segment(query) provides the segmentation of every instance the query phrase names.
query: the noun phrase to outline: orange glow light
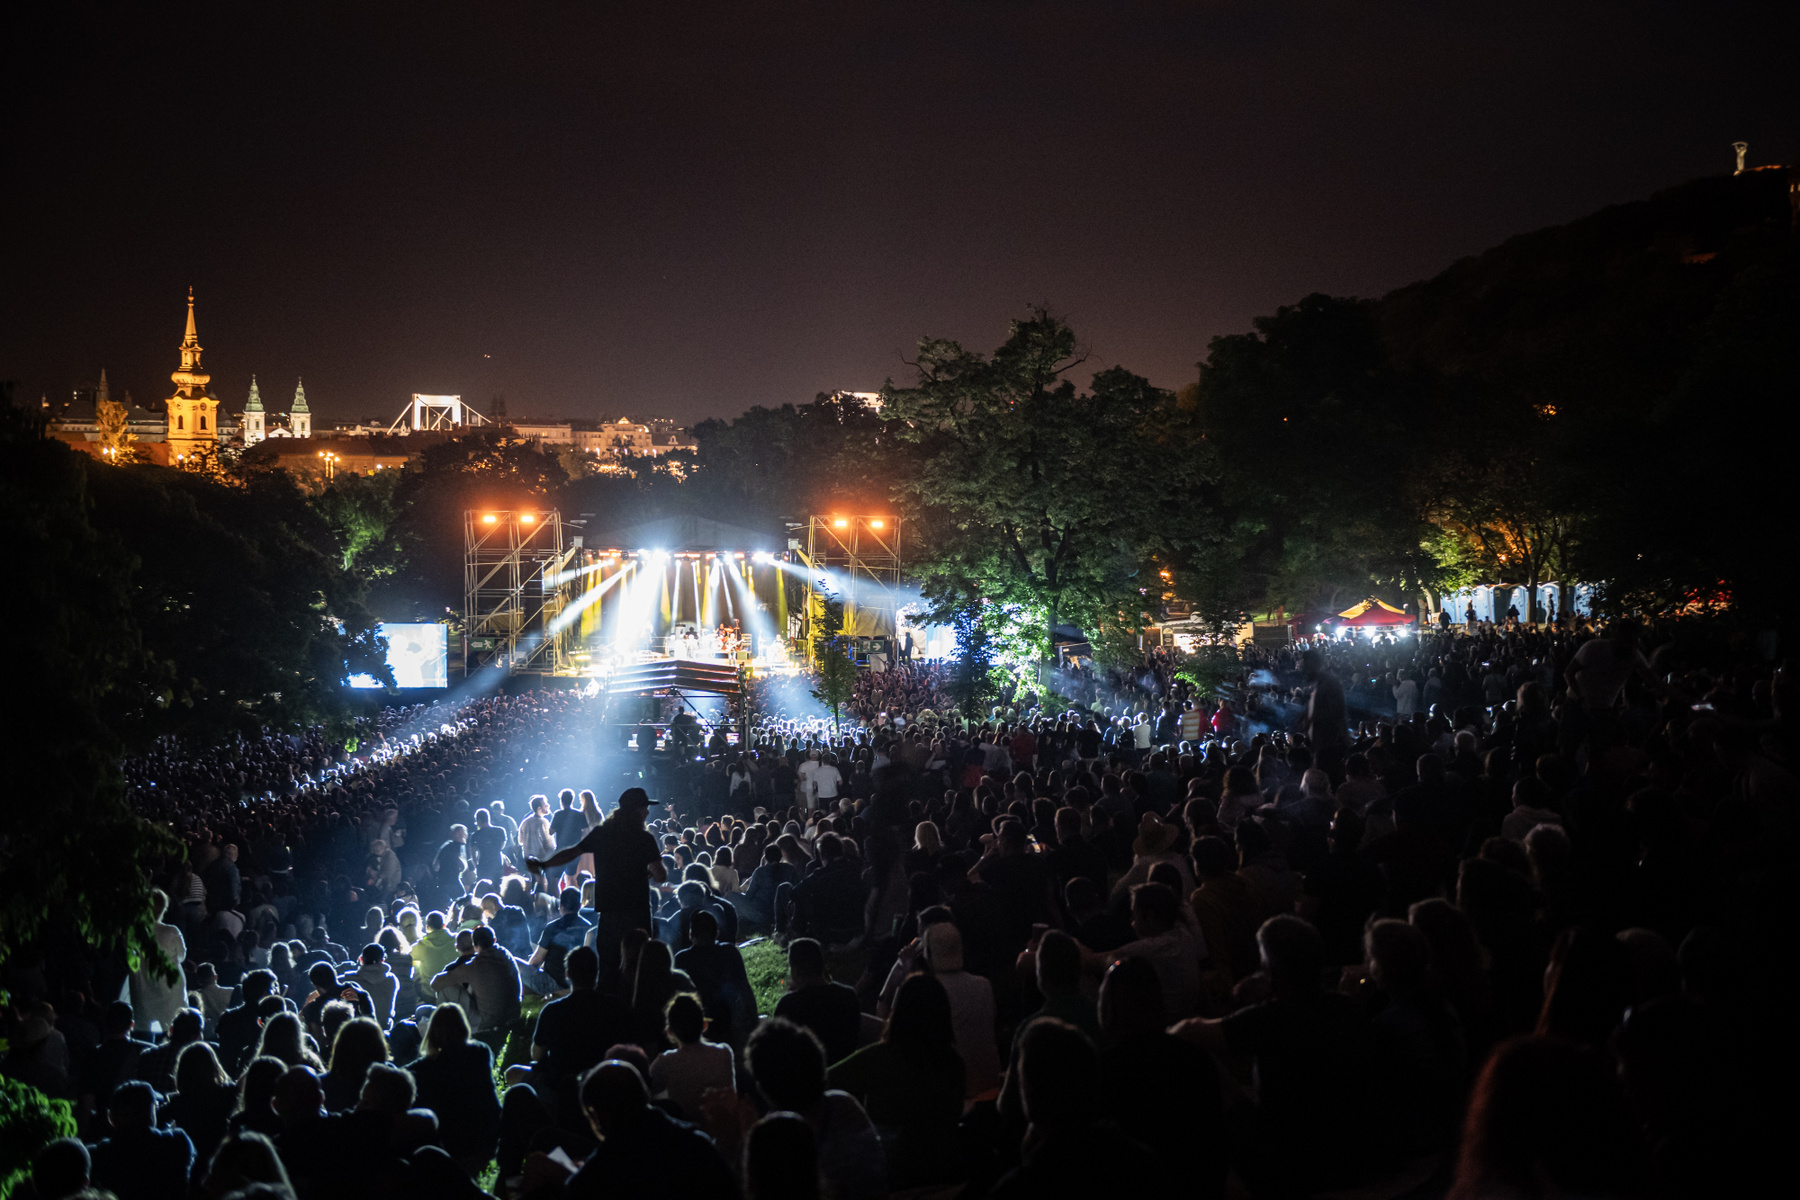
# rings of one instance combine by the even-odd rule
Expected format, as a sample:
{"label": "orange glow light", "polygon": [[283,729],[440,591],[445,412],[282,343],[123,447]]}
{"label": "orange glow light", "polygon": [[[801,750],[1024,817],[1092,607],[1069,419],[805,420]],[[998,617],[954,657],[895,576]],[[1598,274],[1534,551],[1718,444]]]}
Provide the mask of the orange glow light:
{"label": "orange glow light", "polygon": [[519,518],[521,523],[528,525],[533,524],[536,519],[534,515],[529,513],[523,513]]}
{"label": "orange glow light", "polygon": [[871,527],[875,529],[880,529],[884,528],[884,521],[880,519],[872,519],[870,523]]}
{"label": "orange glow light", "polygon": [[497,519],[496,514],[485,514],[482,518],[483,523],[488,524],[494,524]]}
{"label": "orange glow light", "polygon": [[849,523],[848,519],[839,517],[835,519],[833,523],[835,527],[842,528],[847,527]]}

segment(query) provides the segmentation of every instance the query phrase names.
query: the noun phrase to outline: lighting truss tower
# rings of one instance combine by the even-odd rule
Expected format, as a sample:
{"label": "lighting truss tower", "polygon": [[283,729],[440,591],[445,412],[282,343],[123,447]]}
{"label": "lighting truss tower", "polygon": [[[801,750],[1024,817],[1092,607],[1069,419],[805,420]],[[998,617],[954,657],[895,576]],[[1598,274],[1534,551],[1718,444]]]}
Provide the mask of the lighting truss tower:
{"label": "lighting truss tower", "polygon": [[554,617],[571,601],[573,590],[568,564],[580,551],[579,539],[565,549],[560,514],[557,510],[536,511],[468,510],[465,514],[465,589],[464,660],[472,669],[494,666],[517,672],[562,675],[570,670],[567,629],[546,634]]}
{"label": "lighting truss tower", "polygon": [[862,631],[884,628],[891,637],[897,630],[898,589],[900,585],[902,533],[899,517],[833,515],[810,516],[804,557],[807,568],[807,601],[804,608],[806,653],[811,661],[818,620],[822,614],[821,592],[829,588],[844,605],[844,628],[851,636],[863,636]]}

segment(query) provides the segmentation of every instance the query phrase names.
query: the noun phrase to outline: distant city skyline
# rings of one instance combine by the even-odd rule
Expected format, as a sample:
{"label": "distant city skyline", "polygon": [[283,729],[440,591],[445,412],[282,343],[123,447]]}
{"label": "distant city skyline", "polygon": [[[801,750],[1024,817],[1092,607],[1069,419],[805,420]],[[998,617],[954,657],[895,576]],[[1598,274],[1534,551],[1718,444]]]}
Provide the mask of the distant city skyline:
{"label": "distant city skyline", "polygon": [[483,411],[497,392],[515,414],[700,419],[909,379],[906,358],[926,334],[989,352],[1033,303],[1068,317],[1099,367],[1120,363],[1171,389],[1191,381],[1210,340],[1315,291],[1374,297],[1519,234],[1734,166],[1733,141],[1747,141],[1752,165],[1798,158],[1785,5],[1521,4],[1492,10],[1427,5],[1046,3],[1027,5],[772,5],[688,13],[579,6],[510,10],[460,3],[285,11],[197,5],[172,22],[134,6],[40,5],[25,15],[0,150],[16,169],[0,203],[8,286],[0,296],[0,374],[28,404],[98,377],[147,406],[164,398],[187,287],[194,286],[215,394],[235,412],[251,382],[304,378],[319,421],[391,420],[415,393],[459,393]]}

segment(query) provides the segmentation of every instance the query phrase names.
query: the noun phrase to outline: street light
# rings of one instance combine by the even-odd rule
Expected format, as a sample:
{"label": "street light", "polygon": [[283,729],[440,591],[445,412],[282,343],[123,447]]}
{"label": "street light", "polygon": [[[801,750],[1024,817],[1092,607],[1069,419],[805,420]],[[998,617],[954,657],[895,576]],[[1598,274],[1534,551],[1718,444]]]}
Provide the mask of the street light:
{"label": "street light", "polygon": [[335,469],[335,464],[340,458],[334,452],[320,451],[316,454],[323,460],[328,481],[334,479]]}

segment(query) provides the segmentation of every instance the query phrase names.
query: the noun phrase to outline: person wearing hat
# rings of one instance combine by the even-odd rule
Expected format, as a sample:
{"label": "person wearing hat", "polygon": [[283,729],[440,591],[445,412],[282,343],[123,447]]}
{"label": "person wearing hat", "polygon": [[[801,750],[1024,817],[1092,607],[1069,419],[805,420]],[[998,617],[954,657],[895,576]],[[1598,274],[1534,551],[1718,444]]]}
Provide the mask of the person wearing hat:
{"label": "person wearing hat", "polygon": [[1194,887],[1191,868],[1186,855],[1174,851],[1180,832],[1180,828],[1152,811],[1142,815],[1133,845],[1133,864],[1112,891],[1115,902],[1121,901],[1136,885],[1149,881],[1151,871],[1161,863],[1169,863],[1180,873],[1182,882],[1181,895],[1190,895]]}
{"label": "person wearing hat", "polygon": [[535,875],[560,867],[584,854],[592,854],[595,867],[594,906],[597,914],[594,947],[600,957],[602,990],[617,990],[621,943],[628,929],[641,929],[653,935],[655,930],[650,901],[650,885],[666,882],[667,874],[657,840],[644,826],[650,800],[645,789],[635,787],[624,790],[614,811],[575,844],[561,848],[549,860],[527,859],[525,864]]}

